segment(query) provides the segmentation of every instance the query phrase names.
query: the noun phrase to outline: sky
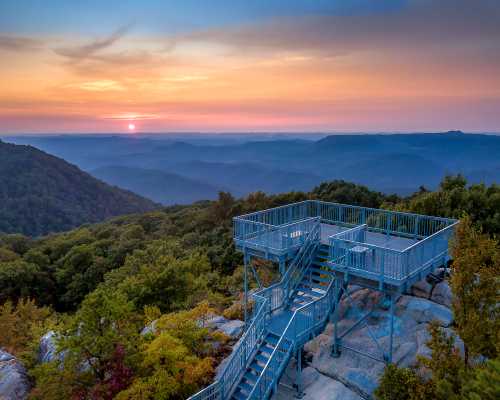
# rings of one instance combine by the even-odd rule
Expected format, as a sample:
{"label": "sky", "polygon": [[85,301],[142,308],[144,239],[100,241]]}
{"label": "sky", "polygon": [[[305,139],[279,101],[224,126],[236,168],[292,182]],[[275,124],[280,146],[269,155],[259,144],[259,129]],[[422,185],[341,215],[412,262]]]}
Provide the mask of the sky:
{"label": "sky", "polygon": [[99,0],[0,0],[0,134],[35,133],[75,133],[132,132],[165,132],[432,132],[458,129],[469,132],[500,132],[500,0],[235,0],[229,1]]}

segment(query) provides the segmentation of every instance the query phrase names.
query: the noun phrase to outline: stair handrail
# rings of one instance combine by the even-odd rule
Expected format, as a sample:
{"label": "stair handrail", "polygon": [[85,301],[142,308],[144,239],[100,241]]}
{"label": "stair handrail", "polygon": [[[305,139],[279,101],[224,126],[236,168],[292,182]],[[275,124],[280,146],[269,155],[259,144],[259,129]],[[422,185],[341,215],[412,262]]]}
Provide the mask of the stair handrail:
{"label": "stair handrail", "polygon": [[[306,251],[310,249],[310,246],[319,240],[320,226],[320,217],[314,217],[309,219],[316,222],[306,237],[303,244],[291,263],[289,268],[280,281],[251,295],[255,302],[256,307],[252,321],[248,328],[234,347],[228,362],[224,368],[220,378],[202,390],[188,398],[188,400],[200,400],[225,399],[240,376],[241,370],[245,368],[249,358],[255,350],[256,340],[253,340],[253,344],[249,350],[246,342],[250,342],[250,335],[257,329],[260,333],[254,337],[262,338],[267,316],[273,311],[272,302],[272,290],[281,286],[284,294],[280,300],[280,308],[288,298],[290,294],[290,283],[292,272],[296,270]],[[244,366],[238,369],[234,367],[235,364]],[[266,296],[267,292],[271,290],[271,296]]]}
{"label": "stair handrail", "polygon": [[[303,244],[291,262],[289,267],[280,280],[280,281],[266,288],[264,288],[254,294],[253,296],[260,296],[269,299],[269,304],[271,312],[284,306],[286,301],[288,300],[291,293],[300,280],[290,285],[290,281],[292,280],[292,275],[299,267],[300,263],[307,251],[311,249],[311,245],[319,242],[320,236],[320,217],[315,217],[308,219],[315,222],[312,229],[308,232]],[[278,290],[278,298],[273,298],[273,292]]]}
{"label": "stair handrail", "polygon": [[[295,310],[292,316],[264,367],[259,376],[253,388],[248,397],[248,400],[254,399],[265,399],[268,392],[274,383],[276,383],[281,373],[280,369],[284,369],[284,366],[278,364],[279,368],[277,371],[273,371],[270,384],[264,387],[264,396],[256,397],[259,393],[262,394],[262,390],[257,393],[258,388],[262,383],[264,376],[277,356],[284,342],[291,342],[289,349],[284,353],[287,357],[297,342],[297,334],[296,329],[297,315],[302,314],[305,309],[313,307],[325,299],[327,299],[328,303],[333,300],[333,291],[335,279],[332,279],[325,293],[321,297],[302,306]],[[310,328],[300,334],[303,335],[307,332],[314,329],[318,323],[314,324],[315,319],[315,315],[306,314],[306,318],[314,320]],[[323,321],[328,318],[329,312],[325,312],[320,320]],[[293,335],[293,339],[290,339],[286,336],[291,333],[292,325],[294,330]],[[328,304],[329,311],[333,304]],[[282,360],[286,359],[284,356]]]}
{"label": "stair handrail", "polygon": [[204,400],[225,399],[241,374],[241,370],[245,368],[249,360],[256,348],[258,342],[262,339],[265,328],[268,304],[268,299],[257,295],[253,295],[257,309],[255,315],[248,328],[235,345],[228,361],[224,368],[222,373],[219,378],[210,385],[188,398],[188,400]]}

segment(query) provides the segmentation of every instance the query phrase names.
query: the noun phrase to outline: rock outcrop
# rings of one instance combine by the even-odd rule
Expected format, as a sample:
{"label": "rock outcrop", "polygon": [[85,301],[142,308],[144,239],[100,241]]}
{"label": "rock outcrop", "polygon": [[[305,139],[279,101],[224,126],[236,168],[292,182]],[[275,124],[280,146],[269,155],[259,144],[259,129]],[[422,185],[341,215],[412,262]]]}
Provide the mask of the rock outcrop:
{"label": "rock outcrop", "polygon": [[[388,351],[390,334],[390,315],[380,292],[357,288],[351,294],[351,301],[343,299],[339,310],[341,317],[337,327],[340,336],[365,314],[371,311],[370,316],[354,330],[342,339],[343,349],[340,358],[333,358],[331,354],[334,332],[333,323],[328,324],[324,332],[305,345],[304,350],[312,361],[311,366],[322,376],[339,382],[354,395],[370,400],[384,369],[384,363],[359,354],[349,349],[355,349],[379,358],[383,357],[383,350]],[[412,294],[428,292],[426,296],[417,297],[406,295],[401,296],[395,305],[393,348],[393,362],[400,366],[416,365],[417,356],[430,356],[430,351],[426,344],[429,339],[428,326],[431,321],[435,321],[450,334],[454,333],[450,327],[453,321],[452,311],[442,304],[450,304],[452,295],[446,282],[438,283],[432,290],[432,285],[427,286],[423,283],[412,289]],[[319,388],[318,396],[323,396],[323,389]],[[460,347],[464,345],[458,339],[456,344]],[[437,302],[432,301],[433,296],[441,301]],[[377,339],[377,344],[372,338]],[[437,289],[436,294],[432,293]]]}
{"label": "rock outcrop", "polygon": [[30,389],[30,385],[26,370],[22,364],[12,355],[0,349],[0,400],[21,400],[26,399]]}

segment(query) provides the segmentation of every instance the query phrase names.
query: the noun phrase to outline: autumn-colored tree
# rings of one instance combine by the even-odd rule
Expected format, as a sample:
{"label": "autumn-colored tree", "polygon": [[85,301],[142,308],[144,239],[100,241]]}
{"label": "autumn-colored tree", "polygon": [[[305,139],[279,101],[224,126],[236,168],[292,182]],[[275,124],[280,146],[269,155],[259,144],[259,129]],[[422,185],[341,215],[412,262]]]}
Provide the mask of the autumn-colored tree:
{"label": "autumn-colored tree", "polygon": [[466,378],[466,373],[459,349],[455,345],[456,337],[452,334],[448,333],[441,327],[436,322],[432,322],[428,328],[432,338],[426,343],[431,351],[431,358],[421,357],[418,358],[419,363],[432,372],[432,383],[435,389],[434,398],[445,400],[460,400],[459,396],[464,382]]}
{"label": "autumn-colored tree", "polygon": [[466,215],[461,221],[457,229],[451,248],[453,259],[452,273],[450,282],[453,295],[453,301],[452,305],[457,332],[465,344],[465,363],[468,364],[469,353],[474,356],[481,355],[491,358],[497,357],[500,344],[500,310],[498,306],[500,289],[500,252],[498,241],[489,237],[474,227],[470,218]]}
{"label": "autumn-colored tree", "polygon": [[[207,318],[214,313],[206,301],[191,310],[167,314],[156,320],[150,342],[144,345],[140,374],[130,387],[117,395],[116,400],[149,399],[160,399],[164,400],[185,399],[201,387],[210,383],[213,376],[214,354],[224,348],[214,345],[215,341],[224,343],[227,339],[222,335],[212,333],[206,326]],[[149,309],[148,314],[155,314],[154,310]]]}
{"label": "autumn-colored tree", "polygon": [[33,340],[37,339],[41,332],[46,329],[54,322],[52,318],[52,311],[46,307],[38,307],[33,299],[20,299],[15,305],[10,301],[5,302],[0,308],[0,347],[15,355],[19,356],[27,350]]}
{"label": "autumn-colored tree", "polygon": [[136,316],[132,305],[121,292],[97,289],[86,297],[67,329],[59,335],[58,347],[64,356],[46,364],[36,367],[33,372],[37,383],[32,395],[34,399],[48,399],[52,400],[67,399],[111,399],[131,383],[134,369],[140,362],[139,348],[141,344],[140,329],[142,321]]}

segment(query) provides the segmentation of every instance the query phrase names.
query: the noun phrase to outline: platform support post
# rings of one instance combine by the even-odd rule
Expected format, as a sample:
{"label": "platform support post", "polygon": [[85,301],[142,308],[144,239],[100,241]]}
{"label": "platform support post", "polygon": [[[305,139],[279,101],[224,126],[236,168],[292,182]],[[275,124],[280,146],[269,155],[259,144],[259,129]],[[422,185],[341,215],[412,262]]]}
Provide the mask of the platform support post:
{"label": "platform support post", "polygon": [[279,261],[279,271],[281,276],[283,276],[286,271],[285,270],[285,260],[282,258],[280,258]]}
{"label": "platform support post", "polygon": [[296,389],[297,391],[295,397],[299,399],[303,398],[304,394],[303,390],[302,389],[302,348],[301,346],[297,349],[296,356]]}
{"label": "platform support post", "polygon": [[244,251],[244,314],[245,330],[248,324],[248,309],[247,311],[248,305],[248,272],[247,272],[249,261],[249,256],[246,250],[245,248]]}
{"label": "platform support post", "polygon": [[334,338],[331,356],[336,358],[340,357],[340,349],[339,342],[340,340],[338,336],[338,323],[339,315],[340,297],[341,299],[340,290],[340,286],[339,279],[335,279],[335,304],[333,317],[334,327]]}
{"label": "platform support post", "polygon": [[389,363],[392,363],[393,347],[393,343],[394,323],[394,296],[395,295],[391,294],[390,303],[390,334]]}

